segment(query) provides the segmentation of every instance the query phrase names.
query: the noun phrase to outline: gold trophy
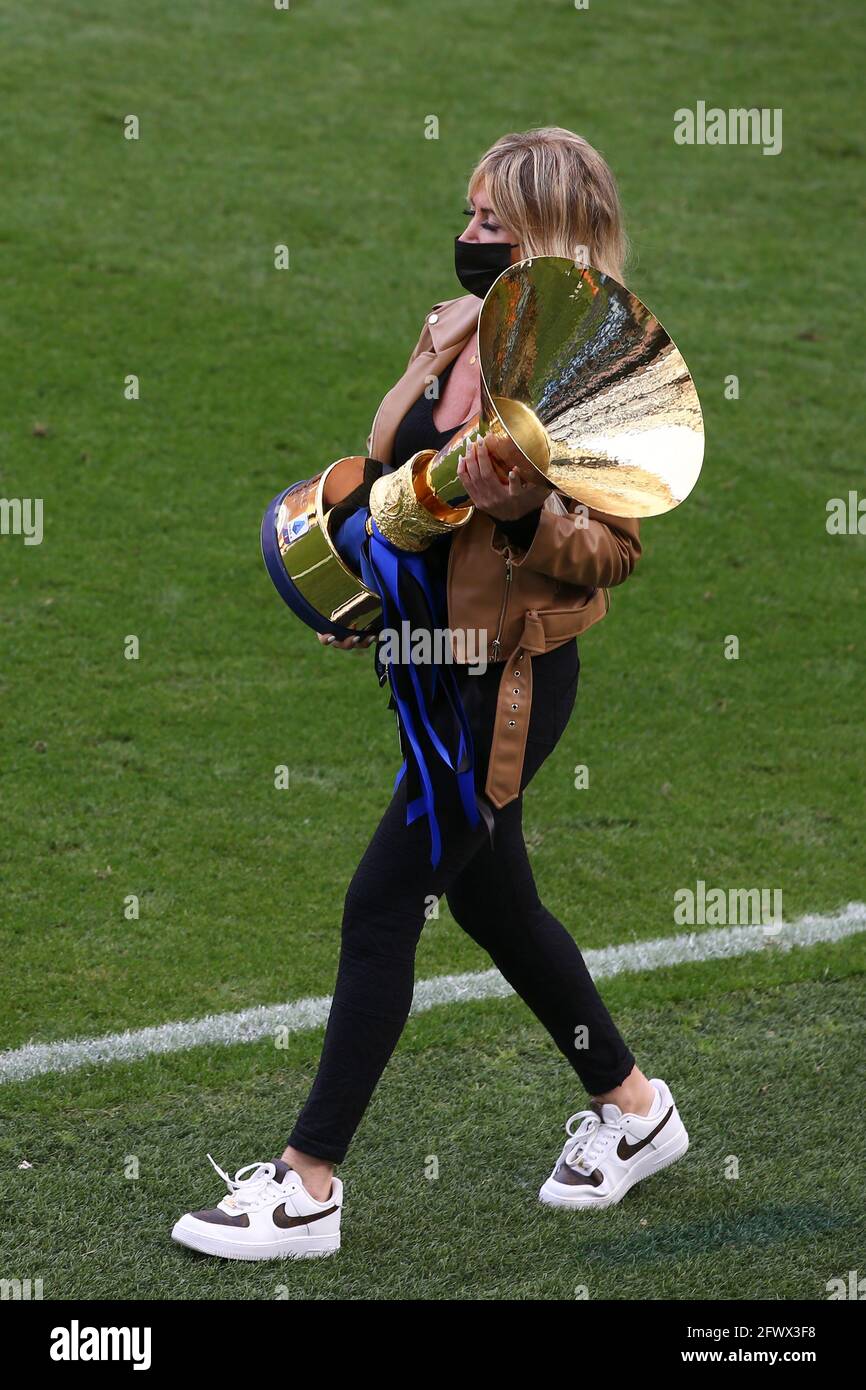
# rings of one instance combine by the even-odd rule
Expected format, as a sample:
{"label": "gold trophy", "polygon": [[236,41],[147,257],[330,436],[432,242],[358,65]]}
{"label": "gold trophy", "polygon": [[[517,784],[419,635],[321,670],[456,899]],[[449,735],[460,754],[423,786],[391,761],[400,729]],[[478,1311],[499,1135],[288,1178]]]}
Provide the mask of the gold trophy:
{"label": "gold trophy", "polygon": [[378,598],[338,553],[333,537],[351,502],[368,505],[367,534],[373,521],[385,539],[402,551],[422,551],[438,536],[469,522],[474,509],[457,474],[459,460],[471,443],[489,432],[509,437],[525,459],[525,475],[595,510],[614,517],[638,518],[663,514],[685,501],[698,479],[703,457],[703,422],[697,392],[682,355],[658,320],[634,294],[608,275],[561,257],[537,256],[513,264],[498,277],[485,298],[478,318],[482,410],[439,451],[423,450],[387,475],[375,461],[354,457],[339,460],[316,477],[288,488],[270,503],[262,528],[262,547],[269,572],[283,598],[303,620],[320,631],[345,636],[364,631],[380,610]]}
{"label": "gold trophy", "polygon": [[609,276],[560,257],[543,256],[518,261],[499,276],[485,298],[478,321],[482,410],[440,451],[423,451],[372,484],[370,514],[383,535],[402,550],[422,550],[439,534],[468,522],[474,510],[457,475],[457,464],[469,445],[488,432],[509,437],[524,456],[527,477],[607,515],[633,518],[657,515],[673,509],[688,496],[697,481],[703,458],[703,423],[697,392],[682,355],[660,323],[635,295]]}

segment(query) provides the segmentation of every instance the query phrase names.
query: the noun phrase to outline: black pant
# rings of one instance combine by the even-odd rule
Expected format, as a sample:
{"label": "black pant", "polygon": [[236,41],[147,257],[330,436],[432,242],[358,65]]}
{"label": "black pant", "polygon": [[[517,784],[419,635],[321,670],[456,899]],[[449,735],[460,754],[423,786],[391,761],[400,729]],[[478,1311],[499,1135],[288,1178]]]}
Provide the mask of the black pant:
{"label": "black pant", "polygon": [[[522,835],[522,795],[501,810],[493,809],[495,828],[492,847],[484,824],[468,826],[452,773],[435,757],[429,761],[441,813],[442,855],[436,870],[431,867],[429,834],[425,818],[406,826],[406,777],[401,781],[351,881],[345,899],[339,969],[317,1077],[288,1142],[301,1151],[335,1162],[341,1162],[406,1022],[413,996],[415,950],[431,903],[444,894],[455,920],[490,956],[500,972],[544,1025],[591,1095],[606,1092],[623,1082],[635,1063],[601,999],[574,939],[539,900]],[[580,665],[574,639],[533,660],[533,696],[521,791],[562,737],[574,705]],[[479,677],[455,667],[475,744],[476,786],[483,791],[502,664],[496,663]]]}

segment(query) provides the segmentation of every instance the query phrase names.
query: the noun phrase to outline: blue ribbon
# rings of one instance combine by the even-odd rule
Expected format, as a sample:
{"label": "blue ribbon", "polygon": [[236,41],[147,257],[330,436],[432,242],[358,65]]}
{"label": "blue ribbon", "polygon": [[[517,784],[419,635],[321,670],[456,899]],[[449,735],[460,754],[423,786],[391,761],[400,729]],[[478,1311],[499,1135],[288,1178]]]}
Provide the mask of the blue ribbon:
{"label": "blue ribbon", "polygon": [[[476,827],[480,819],[474,784],[474,752],[472,734],[453,671],[448,664],[432,665],[430,701],[439,690],[451,706],[457,721],[459,738],[456,755],[452,756],[435,729],[417,667],[412,660],[410,644],[408,664],[411,692],[408,698],[399,692],[392,663],[388,663],[387,673],[398,716],[409,750],[396,776],[394,792],[405,774],[410,756],[422,787],[422,795],[407,803],[406,825],[426,814],[431,838],[431,865],[436,869],[441,859],[441,835],[436,810],[433,782],[418,731],[419,720],[439,758],[455,773],[462,805],[469,824]],[[363,583],[381,598],[383,626],[402,633],[404,620],[411,627],[411,618],[401,592],[401,576],[408,576],[416,582],[429,608],[434,627],[444,627],[446,596],[443,584],[432,586],[425,555],[400,550],[387,539],[372,520],[368,545],[364,544],[367,509],[362,507],[343,522],[334,539],[340,553],[356,570],[359,564]]]}

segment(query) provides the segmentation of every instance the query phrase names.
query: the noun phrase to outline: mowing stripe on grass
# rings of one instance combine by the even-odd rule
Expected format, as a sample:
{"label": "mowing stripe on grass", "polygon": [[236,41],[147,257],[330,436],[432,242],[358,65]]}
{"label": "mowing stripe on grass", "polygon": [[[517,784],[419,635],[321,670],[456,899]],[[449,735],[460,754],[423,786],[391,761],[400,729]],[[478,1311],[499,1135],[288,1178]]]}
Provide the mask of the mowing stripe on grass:
{"label": "mowing stripe on grass", "polygon": [[[328,996],[293,1001],[96,1037],[28,1045],[0,1054],[0,1083],[23,1081],[41,1074],[72,1071],[90,1065],[123,1062],[210,1045],[231,1045],[259,1041],[280,1031],[295,1032],[316,1028],[325,1024],[332,999]],[[831,915],[808,915],[791,924],[784,924],[775,936],[760,926],[722,928],[592,950],[583,954],[594,979],[608,978],[624,972],[643,972],[683,963],[732,958],[766,950],[787,949],[837,941],[866,930],[866,904],[858,901]],[[411,1011],[418,1013],[440,1005],[504,997],[514,992],[497,970],[434,977],[417,983]]]}

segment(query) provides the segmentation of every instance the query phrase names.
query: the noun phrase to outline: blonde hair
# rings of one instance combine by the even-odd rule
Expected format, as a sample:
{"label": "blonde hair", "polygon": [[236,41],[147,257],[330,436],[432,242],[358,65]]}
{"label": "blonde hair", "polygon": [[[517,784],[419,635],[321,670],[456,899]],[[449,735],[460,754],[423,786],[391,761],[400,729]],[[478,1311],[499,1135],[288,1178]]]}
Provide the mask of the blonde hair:
{"label": "blonde hair", "polygon": [[482,182],[487,189],[487,201],[499,220],[518,236],[522,256],[555,255],[578,261],[588,258],[589,264],[621,282],[629,249],[616,182],[603,156],[579,135],[560,127],[538,127],[525,132],[505,134],[483,155],[470,176],[467,192],[471,199]]}

